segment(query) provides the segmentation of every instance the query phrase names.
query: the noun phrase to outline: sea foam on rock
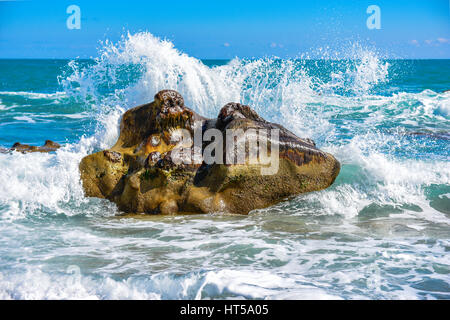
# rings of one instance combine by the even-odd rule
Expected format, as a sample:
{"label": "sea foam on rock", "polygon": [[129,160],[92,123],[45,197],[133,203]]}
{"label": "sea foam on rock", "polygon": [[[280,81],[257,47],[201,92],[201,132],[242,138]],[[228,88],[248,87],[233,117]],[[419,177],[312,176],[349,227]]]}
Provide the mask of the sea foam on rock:
{"label": "sea foam on rock", "polygon": [[[172,90],[163,90],[156,94],[153,102],[136,107],[125,112],[121,120],[119,139],[112,148],[89,155],[82,159],[80,166],[81,178],[86,196],[108,199],[116,203],[121,211],[128,213],[166,214],[224,212],[246,214],[252,210],[269,206],[297,194],[324,189],[333,183],[340,170],[340,164],[332,155],[317,149],[314,142],[309,139],[301,139],[280,125],[266,121],[248,106],[237,103],[229,103],[222,108],[217,119],[206,119],[184,105],[183,97],[177,92]],[[261,168],[266,165],[249,162],[249,147],[245,145],[245,162],[238,164],[206,163],[203,158],[192,163],[181,163],[172,158],[176,144],[172,135],[179,129],[187,129],[194,137],[197,124],[201,124],[202,135],[209,129],[219,129],[225,140],[226,132],[238,133],[250,129],[278,130],[279,136],[278,170],[272,174],[262,174]],[[184,146],[195,155],[194,143]],[[203,143],[202,152],[207,146]]]}

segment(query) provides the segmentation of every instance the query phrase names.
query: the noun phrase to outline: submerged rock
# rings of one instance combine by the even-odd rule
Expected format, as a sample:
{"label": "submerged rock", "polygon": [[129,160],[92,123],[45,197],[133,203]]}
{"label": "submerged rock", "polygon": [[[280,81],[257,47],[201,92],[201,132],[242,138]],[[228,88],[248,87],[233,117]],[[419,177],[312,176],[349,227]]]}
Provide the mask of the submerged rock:
{"label": "submerged rock", "polygon": [[42,146],[33,146],[25,144],[20,144],[22,143],[17,142],[8,150],[10,151],[16,151],[24,153],[37,152],[42,152],[42,153],[55,151],[61,147],[59,144],[50,140],[46,140],[44,145]]}
{"label": "submerged rock", "polygon": [[[206,119],[185,106],[182,96],[174,90],[165,90],[156,94],[153,102],[130,109],[122,117],[118,141],[112,148],[86,156],[80,163],[81,178],[86,196],[110,199],[117,204],[120,210],[129,213],[165,214],[223,212],[246,214],[252,210],[269,206],[297,194],[324,189],[333,183],[340,170],[340,164],[332,155],[317,149],[314,142],[309,139],[301,139],[280,125],[266,121],[248,106],[237,103],[229,103],[222,108],[217,119]],[[180,137],[180,128],[194,136],[194,141]],[[206,140],[214,140],[215,148],[207,142],[196,143],[195,137],[202,137]],[[253,152],[257,150],[257,160],[263,159],[264,147],[267,154],[264,161],[256,161]],[[239,141],[244,141],[243,149],[239,149]],[[234,157],[242,161],[225,161]],[[213,156],[215,161],[208,160]],[[232,139],[228,140],[229,133]]]}

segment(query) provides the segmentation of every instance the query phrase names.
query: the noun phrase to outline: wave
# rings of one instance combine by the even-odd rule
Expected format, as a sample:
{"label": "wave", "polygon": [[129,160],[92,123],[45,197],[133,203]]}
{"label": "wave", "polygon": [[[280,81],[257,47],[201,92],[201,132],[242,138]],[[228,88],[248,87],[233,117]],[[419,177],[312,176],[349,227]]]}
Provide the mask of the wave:
{"label": "wave", "polygon": [[0,95],[11,96],[19,96],[31,99],[57,99],[66,96],[65,92],[45,93],[40,93],[21,91],[0,91]]}
{"label": "wave", "polygon": [[[244,227],[258,223],[258,217],[233,221],[224,219],[215,221],[189,219],[184,217],[172,224],[168,221],[121,221],[99,222],[98,228],[87,233],[78,228],[70,230],[62,226],[53,233],[50,248],[38,250],[40,261],[52,261],[56,271],[50,272],[38,266],[19,264],[8,272],[0,272],[0,299],[222,299],[233,298],[260,299],[419,299],[424,297],[424,290],[448,299],[448,258],[446,254],[447,240],[438,240],[433,243],[383,237],[378,239],[364,239],[355,235],[352,241],[342,242],[330,237],[322,240],[303,238],[299,242],[294,233],[287,233],[277,236],[277,232],[269,232],[270,219],[265,221],[258,230]],[[70,243],[70,247],[56,247],[55,240]],[[251,268],[245,265],[236,266],[236,261],[247,261],[252,260]],[[153,268],[160,270],[169,260],[170,266],[167,271],[155,272]],[[109,228],[116,228],[116,234],[102,233]],[[239,244],[228,241],[238,237],[242,240]],[[424,270],[437,270],[423,276]],[[205,228],[210,228],[211,233],[205,235]],[[343,234],[346,228],[338,227]]]}
{"label": "wave", "polygon": [[[117,43],[105,42],[93,64],[86,65],[76,61],[69,62],[71,72],[60,78],[63,91],[52,94],[0,92],[4,95],[20,94],[32,98],[51,98],[68,97],[82,103],[86,109],[83,113],[95,120],[96,130],[93,136],[85,136],[77,143],[71,144],[52,155],[25,155],[33,158],[33,165],[23,155],[0,155],[0,160],[6,169],[0,173],[1,181],[15,181],[12,192],[6,186],[0,189],[0,202],[10,207],[10,216],[22,217],[24,212],[34,212],[29,207],[49,207],[60,213],[67,201],[84,202],[78,172],[78,162],[87,153],[113,145],[119,134],[119,120],[124,111],[137,105],[151,101],[158,90],[171,89],[179,91],[185,99],[186,105],[205,116],[215,117],[222,106],[232,100],[248,104],[267,120],[280,123],[301,137],[310,137],[316,141],[319,147],[336,155],[343,165],[342,172],[332,189],[305,196],[322,209],[314,212],[343,215],[350,218],[358,215],[370,204],[401,207],[403,211],[435,221],[449,221],[445,215],[431,206],[428,190],[433,184],[445,186],[450,183],[445,152],[440,142],[436,142],[436,156],[431,155],[429,148],[418,136],[405,134],[411,132],[450,130],[448,118],[449,93],[438,93],[428,90],[418,93],[401,92],[383,96],[376,88],[390,81],[390,65],[375,52],[356,45],[351,51],[351,59],[342,60],[308,61],[297,59],[266,58],[254,60],[236,58],[222,66],[207,66],[201,61],[177,50],[170,41],[160,39],[147,32],[126,35]],[[406,209],[412,203],[422,208],[420,212]]]}
{"label": "wave", "polygon": [[222,106],[231,101],[238,101],[249,104],[265,117],[274,121],[282,121],[290,113],[295,112],[298,119],[301,106],[310,102],[316,102],[337,92],[360,94],[368,92],[374,86],[387,80],[389,64],[382,61],[372,52],[360,48],[355,50],[354,60],[331,63],[331,68],[341,70],[330,70],[331,80],[324,83],[319,77],[311,76],[304,60],[284,60],[269,58],[255,60],[235,59],[222,66],[208,67],[199,60],[177,50],[170,41],[158,39],[149,33],[139,33],[133,35],[129,34],[116,44],[108,42],[104,44],[94,65],[86,68],[74,61],[70,64],[73,73],[60,81],[64,89],[84,101],[92,101],[100,122],[110,110],[120,106],[126,109],[152,100],[155,93],[163,89],[169,88],[179,91],[185,99],[187,105],[204,116],[215,117]]}
{"label": "wave", "polygon": [[[428,89],[413,93],[390,89],[394,67],[373,50],[354,44],[345,60],[263,59],[235,59],[223,65],[211,66],[176,49],[171,42],[159,39],[148,33],[129,34],[117,43],[104,42],[95,63],[69,62],[70,71],[60,77],[61,91],[51,94],[24,92],[0,92],[1,126],[20,120],[19,131],[46,121],[61,121],[69,130],[86,118],[91,119],[95,129],[53,153],[23,154],[0,149],[0,185],[0,299],[219,299],[236,298],[265,299],[398,299],[449,298],[448,227],[450,223],[449,118],[450,92],[439,93]],[[153,100],[154,93],[162,89],[175,89],[183,95],[188,106],[205,116],[214,117],[225,103],[236,101],[248,104],[266,119],[280,123],[300,136],[313,138],[319,147],[335,155],[343,166],[334,184],[326,190],[305,194],[244,216],[225,215],[149,216],[138,219],[119,217],[116,205],[106,200],[85,197],[79,176],[79,162],[86,155],[114,144],[118,136],[120,117],[127,109]],[[21,99],[31,107],[24,109]]]}
{"label": "wave", "polygon": [[[117,123],[121,112],[136,105],[152,101],[154,93],[167,88],[179,91],[185,99],[187,105],[203,115],[214,117],[226,102],[237,101],[248,104],[266,119],[283,124],[301,137],[310,137],[317,141],[320,147],[337,155],[344,165],[355,166],[362,173],[353,180],[340,184],[338,179],[336,187],[317,194],[327,212],[344,213],[351,216],[360,212],[369,203],[402,205],[416,202],[435,218],[448,221],[443,215],[427,205],[426,187],[432,184],[448,185],[450,181],[445,169],[447,163],[445,157],[403,160],[397,149],[405,149],[404,153],[413,155],[423,151],[420,141],[410,141],[404,136],[408,132],[426,129],[436,132],[436,128],[450,131],[446,106],[450,105],[450,93],[438,93],[428,90],[418,93],[399,92],[387,96],[377,94],[374,90],[378,86],[389,82],[389,63],[380,58],[376,52],[356,45],[351,48],[350,59],[338,61],[325,61],[325,77],[317,74],[317,69],[324,68],[318,61],[311,66],[307,61],[297,59],[283,60],[272,58],[249,60],[235,58],[226,65],[210,67],[176,49],[171,42],[157,38],[149,33],[139,33],[133,35],[129,34],[116,44],[106,42],[94,66],[81,70],[73,63],[74,73],[66,79],[66,90],[70,91],[68,84],[76,83],[76,94],[85,93],[81,97],[86,100],[88,93],[94,96],[94,109],[101,125],[99,129],[102,146],[111,145],[117,137]],[[103,94],[101,90],[106,82],[119,83],[123,72],[131,65],[138,66],[136,76],[130,84]],[[358,119],[360,121],[350,121],[345,119]]]}
{"label": "wave", "polygon": [[[0,276],[2,283],[0,287],[0,299],[24,299],[28,300],[43,299],[84,299],[88,300],[111,299],[153,300],[170,299],[184,299],[221,298],[234,295],[243,298],[262,299],[266,298],[277,299],[293,299],[297,298],[304,299],[342,299],[338,296],[329,294],[324,290],[310,285],[302,285],[292,279],[272,274],[268,271],[239,271],[231,270],[213,271],[188,274],[182,279],[171,274],[161,274],[144,278],[139,276],[125,281],[118,281],[108,277],[97,279],[81,275],[74,275],[69,268],[67,274],[50,275],[39,270],[30,270],[23,274],[15,276]],[[285,284],[287,290],[294,289],[288,293],[280,291],[280,284]],[[74,266],[74,271],[78,268]]]}
{"label": "wave", "polygon": [[18,116],[13,118],[18,121],[23,121],[27,123],[33,123],[37,122],[30,117],[26,116]]}

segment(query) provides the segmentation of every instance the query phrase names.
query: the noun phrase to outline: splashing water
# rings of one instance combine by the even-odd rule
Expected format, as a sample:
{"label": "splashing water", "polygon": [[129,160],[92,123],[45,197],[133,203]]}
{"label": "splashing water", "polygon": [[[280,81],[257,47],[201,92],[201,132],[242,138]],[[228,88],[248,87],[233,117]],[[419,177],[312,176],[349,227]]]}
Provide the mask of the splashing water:
{"label": "splashing water", "polygon": [[[448,255],[450,228],[449,112],[450,96],[449,61],[420,61],[384,60],[374,51],[355,45],[343,60],[318,60],[265,58],[256,60],[202,61],[176,50],[171,42],[159,39],[148,33],[129,34],[117,43],[105,42],[95,61],[47,62],[17,61],[15,66],[1,66],[0,75],[7,85],[0,87],[0,145],[6,147],[16,141],[40,144],[48,137],[66,145],[54,154],[0,154],[0,200],[0,298],[132,298],[157,299],[242,297],[247,298],[450,298],[450,263]],[[153,100],[155,93],[163,89],[175,89],[183,95],[187,106],[208,117],[215,117],[223,105],[232,101],[248,104],[267,120],[280,123],[301,137],[312,137],[321,149],[331,152],[341,161],[342,170],[334,185],[326,190],[303,195],[272,207],[256,211],[245,217],[216,215],[172,217],[118,218],[116,206],[104,200],[84,198],[77,165],[83,156],[114,144],[119,134],[118,120],[125,110]],[[59,85],[26,84],[10,70],[23,68],[37,79],[59,79]],[[39,63],[60,64],[45,75]],[[75,265],[82,272],[76,280],[68,270]],[[431,75],[441,72],[436,79]]]}

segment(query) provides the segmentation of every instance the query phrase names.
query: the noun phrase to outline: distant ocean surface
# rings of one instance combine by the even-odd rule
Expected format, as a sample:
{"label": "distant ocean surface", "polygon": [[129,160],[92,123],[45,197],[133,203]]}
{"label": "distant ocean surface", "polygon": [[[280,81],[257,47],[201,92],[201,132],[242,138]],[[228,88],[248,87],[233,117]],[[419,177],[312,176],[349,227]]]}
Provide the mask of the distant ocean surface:
{"label": "distant ocean surface", "polygon": [[[263,299],[450,299],[450,91],[450,60],[385,60],[374,51],[357,46],[345,60],[266,59],[199,60],[180,52],[169,41],[161,41],[146,32],[127,36],[117,44],[105,43],[95,60],[0,60],[0,148],[10,148],[16,141],[40,146],[48,138],[63,145],[56,153],[42,154],[0,153],[0,299],[213,299],[236,298]],[[301,137],[311,137],[320,148],[335,155],[343,166],[335,184],[326,190],[306,194],[245,216],[219,214],[180,216],[147,216],[141,219],[118,217],[115,205],[105,200],[84,197],[77,166],[84,155],[112,146],[118,137],[120,116],[129,108],[152,101],[154,94],[162,89],[175,89],[183,95],[187,106],[207,117],[216,117],[221,107],[231,101],[248,104],[267,120],[280,123]]]}

